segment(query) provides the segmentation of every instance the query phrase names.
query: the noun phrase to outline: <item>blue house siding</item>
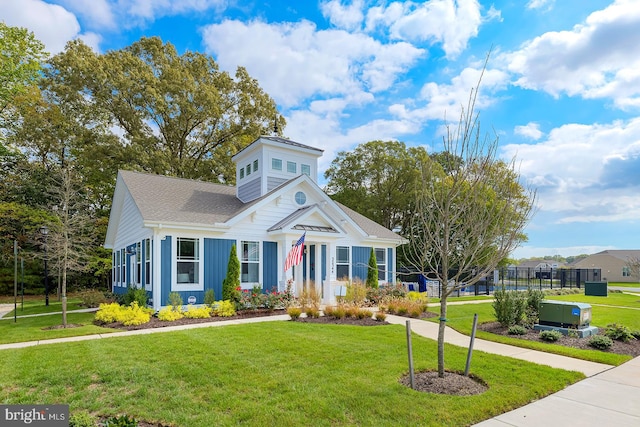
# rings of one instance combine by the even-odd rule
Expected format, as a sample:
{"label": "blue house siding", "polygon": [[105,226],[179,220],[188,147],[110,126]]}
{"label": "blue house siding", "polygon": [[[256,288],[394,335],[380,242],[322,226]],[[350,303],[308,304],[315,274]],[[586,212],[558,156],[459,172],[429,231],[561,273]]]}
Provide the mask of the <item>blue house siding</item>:
{"label": "blue house siding", "polygon": [[393,284],[393,249],[388,247],[387,252],[387,282],[391,284]]}
{"label": "blue house siding", "polygon": [[[233,245],[236,244],[236,240],[226,239],[215,239],[205,238],[204,241],[204,290],[213,289],[216,300],[222,300],[222,283],[226,276],[230,252]],[[202,300],[199,300],[198,303],[204,303],[204,292],[202,292]]]}
{"label": "blue house siding", "polygon": [[263,241],[263,292],[269,291],[273,288],[278,288],[277,279],[278,281],[277,248],[277,242]]}
{"label": "blue house siding", "polygon": [[372,247],[366,247],[352,246],[352,279],[359,279],[366,282],[367,276],[368,264]]}
{"label": "blue house siding", "polygon": [[168,305],[168,299],[171,288],[172,262],[172,253],[171,236],[166,236],[166,238],[160,242],[161,249],[161,253],[159,257],[161,265],[161,280],[160,305]]}

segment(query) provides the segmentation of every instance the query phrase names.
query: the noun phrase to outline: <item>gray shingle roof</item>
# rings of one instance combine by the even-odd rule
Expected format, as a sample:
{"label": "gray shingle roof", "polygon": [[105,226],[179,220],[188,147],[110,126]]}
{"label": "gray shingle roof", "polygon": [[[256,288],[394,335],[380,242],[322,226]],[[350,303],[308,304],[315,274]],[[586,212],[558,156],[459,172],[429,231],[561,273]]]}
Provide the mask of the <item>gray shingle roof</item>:
{"label": "gray shingle roof", "polygon": [[632,258],[640,257],[640,250],[603,250],[595,255],[602,254],[607,254],[619,259],[626,261]]}
{"label": "gray shingle roof", "polygon": [[145,221],[193,223],[198,224],[211,224],[225,222],[247,206],[236,198],[235,187],[207,182],[154,175],[128,171],[119,171]]}
{"label": "gray shingle roof", "polygon": [[[236,187],[208,182],[155,175],[121,170],[120,174],[142,216],[144,221],[161,222],[184,223],[203,225],[212,225],[216,223],[224,223],[246,209],[268,196],[266,195],[249,203],[243,203],[236,196]],[[339,208],[369,235],[384,239],[401,240],[400,236],[342,204],[336,202]],[[282,220],[290,222],[304,212],[304,208]]]}

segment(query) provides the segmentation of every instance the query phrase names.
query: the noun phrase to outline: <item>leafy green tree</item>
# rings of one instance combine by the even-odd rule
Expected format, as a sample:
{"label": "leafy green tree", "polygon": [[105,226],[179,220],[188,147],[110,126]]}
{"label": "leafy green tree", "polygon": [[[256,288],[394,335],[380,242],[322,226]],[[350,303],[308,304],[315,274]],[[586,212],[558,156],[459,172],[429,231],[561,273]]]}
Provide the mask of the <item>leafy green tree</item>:
{"label": "leafy green tree", "polygon": [[395,141],[382,141],[376,140],[359,145],[351,152],[339,152],[324,175],[328,182],[325,190],[337,201],[390,229],[403,226],[412,210],[416,185],[419,181],[419,165],[429,162],[429,156],[422,147],[407,148],[404,143]]}
{"label": "leafy green tree", "polygon": [[259,86],[256,80],[250,77],[244,68],[239,67],[233,77],[226,72],[222,72],[212,57],[196,52],[189,52],[179,55],[172,44],[163,42],[157,37],[142,39],[123,49],[97,55],[80,41],[69,42],[65,51],[52,60],[55,86],[65,86],[76,89],[76,94],[68,94],[76,102],[85,102],[89,98],[97,111],[106,113],[113,124],[122,130],[123,145],[132,166],[150,172],[187,178],[233,183],[235,178],[231,157],[254,139],[272,129],[274,119],[277,115],[276,104]]}
{"label": "leafy green tree", "polygon": [[372,247],[369,260],[368,265],[367,277],[366,282],[367,287],[374,288],[379,288],[378,280],[378,276],[377,261],[374,249]]}
{"label": "leafy green tree", "polygon": [[235,302],[238,300],[237,295],[237,288],[240,287],[240,264],[236,250],[236,245],[233,244],[230,252],[227,270],[227,273],[222,285],[222,296],[223,300],[228,300]]}
{"label": "leafy green tree", "polygon": [[426,276],[438,279],[442,285],[438,342],[438,372],[440,377],[444,377],[444,339],[448,297],[455,291],[465,286],[472,285],[484,278],[526,238],[523,230],[529,219],[534,206],[535,192],[521,186],[513,161],[507,164],[497,158],[497,139],[481,135],[479,118],[474,111],[477,88],[471,94],[467,107],[462,110],[457,126],[447,125],[447,132],[442,143],[448,158],[461,158],[462,162],[448,170],[434,162],[425,164],[422,174],[422,190],[416,193],[417,204],[414,216],[406,235],[410,241],[405,249],[412,266]]}
{"label": "leafy green tree", "polygon": [[48,54],[44,51],[44,44],[35,38],[34,34],[23,28],[9,26],[0,21],[0,116],[11,103],[13,98],[28,86],[34,84],[38,77],[41,69],[41,64]]}

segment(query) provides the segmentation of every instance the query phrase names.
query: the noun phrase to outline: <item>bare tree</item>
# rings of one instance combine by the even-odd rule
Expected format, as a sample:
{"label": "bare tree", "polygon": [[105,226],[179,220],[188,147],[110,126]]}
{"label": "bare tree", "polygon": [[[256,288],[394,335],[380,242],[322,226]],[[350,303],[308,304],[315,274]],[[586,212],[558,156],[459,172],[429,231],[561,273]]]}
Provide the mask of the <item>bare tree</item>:
{"label": "bare tree", "polygon": [[87,250],[90,242],[89,231],[91,220],[88,214],[88,203],[86,197],[86,193],[81,186],[79,177],[72,166],[67,166],[59,169],[59,175],[54,179],[55,186],[52,190],[53,199],[56,204],[53,208],[53,213],[57,220],[56,226],[52,231],[51,250],[61,276],[60,280],[62,309],[62,321],[63,327],[67,327],[67,298],[66,293],[68,271],[83,271],[87,264]]}
{"label": "bare tree", "polygon": [[631,277],[635,277],[640,283],[640,256],[630,256],[632,257],[628,257],[626,264],[629,270]]}
{"label": "bare tree", "polygon": [[467,106],[462,108],[457,125],[447,125],[443,143],[444,159],[457,159],[447,166],[436,162],[423,163],[421,186],[416,193],[416,210],[406,235],[410,243],[405,246],[407,258],[411,265],[425,276],[439,280],[441,284],[440,317],[438,339],[438,372],[440,377],[444,377],[444,340],[447,310],[447,298],[455,291],[465,286],[473,285],[494,271],[499,262],[510,254],[526,237],[523,230],[531,216],[536,192],[522,186],[513,159],[509,164],[497,158],[498,137],[481,136],[479,117],[474,110],[480,82],[477,87],[472,89]]}

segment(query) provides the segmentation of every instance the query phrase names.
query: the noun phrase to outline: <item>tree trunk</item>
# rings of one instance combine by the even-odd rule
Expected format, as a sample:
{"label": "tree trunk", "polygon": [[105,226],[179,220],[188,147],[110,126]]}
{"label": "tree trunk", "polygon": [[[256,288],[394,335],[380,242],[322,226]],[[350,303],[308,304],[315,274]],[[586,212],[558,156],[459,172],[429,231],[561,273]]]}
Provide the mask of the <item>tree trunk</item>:
{"label": "tree trunk", "polygon": [[447,304],[446,298],[448,294],[444,293],[442,295],[440,307],[440,315],[438,335],[438,375],[440,378],[444,377],[445,370],[444,357],[444,342],[446,324]]}

